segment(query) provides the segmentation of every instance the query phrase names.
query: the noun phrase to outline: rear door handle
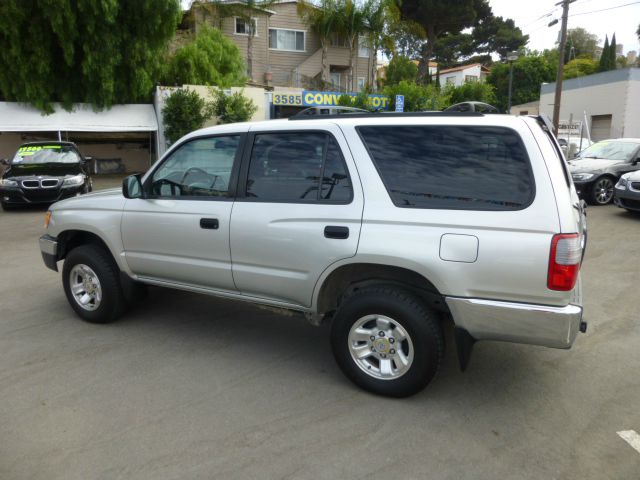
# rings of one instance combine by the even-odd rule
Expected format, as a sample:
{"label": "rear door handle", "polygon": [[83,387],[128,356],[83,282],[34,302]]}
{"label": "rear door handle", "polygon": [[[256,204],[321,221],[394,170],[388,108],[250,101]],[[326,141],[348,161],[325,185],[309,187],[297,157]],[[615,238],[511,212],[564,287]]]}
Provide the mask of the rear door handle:
{"label": "rear door handle", "polygon": [[324,230],[324,235],[326,238],[339,239],[347,239],[349,236],[349,228],[340,226],[326,226]]}
{"label": "rear door handle", "polygon": [[200,227],[204,229],[214,229],[214,230],[219,228],[219,224],[218,219],[212,218],[201,218],[200,221]]}

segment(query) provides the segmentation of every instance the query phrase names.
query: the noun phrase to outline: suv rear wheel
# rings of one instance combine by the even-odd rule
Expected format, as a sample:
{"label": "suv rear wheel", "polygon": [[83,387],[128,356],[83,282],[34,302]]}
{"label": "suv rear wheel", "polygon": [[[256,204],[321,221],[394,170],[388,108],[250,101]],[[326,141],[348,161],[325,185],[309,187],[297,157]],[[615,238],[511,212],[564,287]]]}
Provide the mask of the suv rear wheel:
{"label": "suv rear wheel", "polygon": [[82,245],[70,251],[65,260],[62,275],[64,290],[70,305],[79,316],[86,321],[93,323],[108,323],[117,319],[124,311],[126,305],[120,282],[118,269],[109,253],[99,246],[95,245]]}
{"label": "suv rear wheel", "polygon": [[395,287],[370,287],[358,291],[344,300],[340,306],[333,321],[331,335],[332,350],[338,364],[347,377],[361,387],[374,393],[395,397],[405,397],[421,391],[435,376],[443,354],[444,346],[443,334],[436,316],[418,297]]}

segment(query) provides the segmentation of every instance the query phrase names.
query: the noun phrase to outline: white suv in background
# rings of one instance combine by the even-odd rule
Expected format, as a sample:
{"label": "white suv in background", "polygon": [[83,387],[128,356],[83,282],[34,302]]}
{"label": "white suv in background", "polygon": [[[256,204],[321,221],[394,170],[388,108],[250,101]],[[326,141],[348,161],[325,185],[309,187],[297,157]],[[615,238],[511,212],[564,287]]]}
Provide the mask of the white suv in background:
{"label": "white suv in background", "polygon": [[331,344],[339,366],[353,382],[374,393],[406,397],[424,388],[435,375],[443,355],[444,341],[441,320],[450,317],[455,325],[455,339],[462,369],[466,366],[473,343],[478,340],[500,340],[569,349],[579,330],[584,331],[579,273],[585,242],[585,217],[563,157],[545,119],[538,118],[444,112],[417,114],[358,114],[226,125],[196,131],[177,142],[146,174],[127,177],[122,188],[55,203],[48,214],[47,233],[39,240],[45,264],[56,271],[58,261],[65,260],[61,279],[70,304],[83,320],[103,323],[115,320],[140,295],[142,284],[176,288],[302,312],[313,323],[332,321]]}

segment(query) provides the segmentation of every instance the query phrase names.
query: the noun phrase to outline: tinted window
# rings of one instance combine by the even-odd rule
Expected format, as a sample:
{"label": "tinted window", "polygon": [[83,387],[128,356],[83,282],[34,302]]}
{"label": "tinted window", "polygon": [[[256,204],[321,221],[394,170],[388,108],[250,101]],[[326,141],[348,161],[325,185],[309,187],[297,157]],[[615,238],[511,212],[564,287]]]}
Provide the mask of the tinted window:
{"label": "tinted window", "polygon": [[348,202],[351,198],[351,186],[340,149],[335,140],[327,134],[311,132],[309,133],[294,133],[262,134],[256,135],[251,156],[246,193],[248,197],[265,201],[288,202],[321,201],[326,202]]}
{"label": "tinted window", "polygon": [[240,136],[227,136],[225,137],[204,138],[191,141],[179,147],[153,174],[151,184],[152,194],[164,197],[199,196],[207,196],[214,197],[227,196],[233,164],[240,140]]}
{"label": "tinted window", "polygon": [[533,200],[534,184],[526,151],[518,135],[512,130],[496,127],[418,126],[384,127],[373,126],[357,128],[370,154],[395,205],[401,207],[465,209],[472,210],[517,210],[526,207]]}

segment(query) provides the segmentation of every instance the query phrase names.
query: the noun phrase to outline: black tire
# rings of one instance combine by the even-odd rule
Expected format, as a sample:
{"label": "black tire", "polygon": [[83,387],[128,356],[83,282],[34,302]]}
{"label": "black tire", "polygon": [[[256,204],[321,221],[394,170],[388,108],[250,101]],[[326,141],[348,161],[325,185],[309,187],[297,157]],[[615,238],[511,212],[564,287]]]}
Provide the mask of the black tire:
{"label": "black tire", "polygon": [[[340,305],[332,324],[331,343],[334,356],[343,373],[358,386],[373,393],[393,397],[405,397],[418,393],[434,378],[439,367],[444,351],[444,339],[440,324],[435,313],[424,304],[417,296],[395,287],[380,286],[364,288],[347,297]],[[350,331],[353,326],[369,315],[381,315],[390,318],[406,331],[413,345],[413,359],[406,371],[397,378],[384,379],[375,378],[375,374],[365,372],[364,368],[357,363],[351,353]],[[369,360],[374,363],[381,360]]]}
{"label": "black tire", "polygon": [[589,188],[587,198],[588,202],[592,205],[605,205],[611,203],[613,200],[614,193],[615,179],[609,176],[603,176],[594,181]]}
{"label": "black tire", "polygon": [[[78,315],[84,320],[91,323],[110,323],[120,317],[126,308],[126,304],[121,287],[118,268],[110,254],[102,247],[95,245],[82,245],[70,251],[65,259],[62,276],[64,291],[71,306]],[[101,299],[99,305],[93,310],[88,310],[80,305],[71,291],[71,273],[73,268],[78,265],[86,265],[94,272],[98,279],[101,289]]]}

